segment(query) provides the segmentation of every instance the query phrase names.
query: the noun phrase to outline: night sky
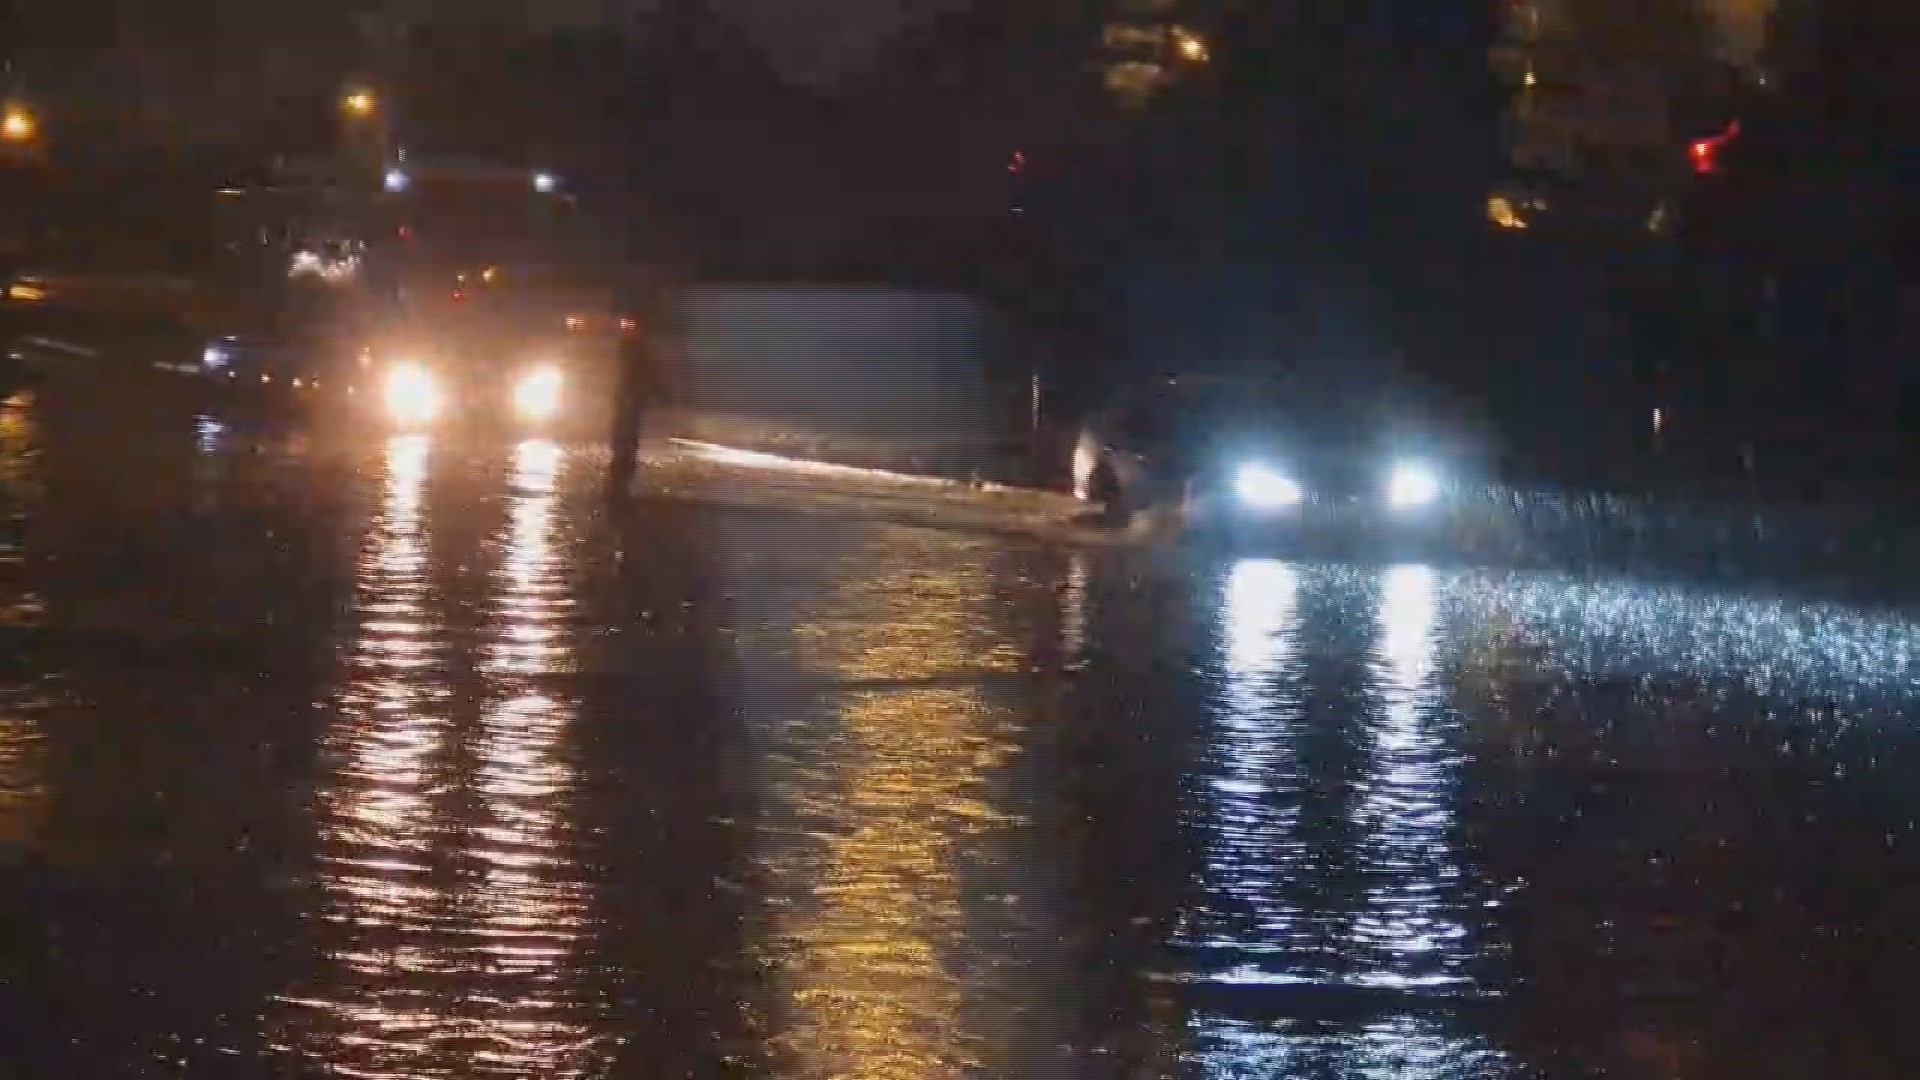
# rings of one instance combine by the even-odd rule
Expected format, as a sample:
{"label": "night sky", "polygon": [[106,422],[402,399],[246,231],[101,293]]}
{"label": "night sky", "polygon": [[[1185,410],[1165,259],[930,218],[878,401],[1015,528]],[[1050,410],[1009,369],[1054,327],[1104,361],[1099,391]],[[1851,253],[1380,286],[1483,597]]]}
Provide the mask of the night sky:
{"label": "night sky", "polygon": [[[886,41],[917,22],[967,7],[972,0],[708,0],[709,9],[735,26],[764,52],[770,65],[785,79],[815,89],[827,89],[870,64]],[[384,7],[406,17],[455,22],[480,18],[519,18],[537,28],[634,27],[660,11],[670,0],[491,0],[455,5],[426,0],[396,0]]]}
{"label": "night sky", "polygon": [[[262,6],[247,0],[81,0],[75,4],[0,4],[0,55],[47,46],[100,44],[117,38],[126,45],[159,35],[198,33],[201,27],[216,27],[231,36],[273,38],[279,30],[299,38],[321,23],[354,21],[356,5],[307,0]],[[885,42],[916,23],[969,6],[970,0],[709,0],[705,5],[757,45],[782,78],[824,90],[869,65]],[[357,7],[367,15],[443,25],[520,23],[534,30],[602,27],[639,29],[672,0],[469,0],[463,4],[439,0],[388,0]]]}

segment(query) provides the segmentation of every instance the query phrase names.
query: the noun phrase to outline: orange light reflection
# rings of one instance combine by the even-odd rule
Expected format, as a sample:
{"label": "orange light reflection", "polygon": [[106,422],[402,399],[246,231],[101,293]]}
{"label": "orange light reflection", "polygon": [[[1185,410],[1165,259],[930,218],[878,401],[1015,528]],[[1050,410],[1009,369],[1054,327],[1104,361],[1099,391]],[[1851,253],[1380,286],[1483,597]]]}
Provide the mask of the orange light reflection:
{"label": "orange light reflection", "polygon": [[775,894],[792,891],[774,927],[787,1009],[774,1049],[802,1075],[881,1080],[996,1074],[996,1058],[1011,1040],[995,1037],[997,1009],[1016,1009],[1017,988],[1009,985],[1002,1000],[978,1000],[978,971],[966,975],[951,966],[953,956],[991,953],[994,945],[964,903],[960,874],[996,863],[995,836],[1015,824],[988,800],[991,779],[1016,751],[1010,737],[1017,717],[964,677],[948,684],[943,676],[1019,671],[1019,652],[993,631],[995,603],[989,570],[966,553],[940,553],[937,571],[903,568],[908,556],[891,549],[877,555],[895,570],[844,582],[829,609],[797,629],[806,662],[840,679],[877,685],[842,695],[830,725],[832,745],[801,752],[830,766],[774,783],[775,817],[794,816],[792,834],[822,839],[817,850],[774,852],[769,860]]}

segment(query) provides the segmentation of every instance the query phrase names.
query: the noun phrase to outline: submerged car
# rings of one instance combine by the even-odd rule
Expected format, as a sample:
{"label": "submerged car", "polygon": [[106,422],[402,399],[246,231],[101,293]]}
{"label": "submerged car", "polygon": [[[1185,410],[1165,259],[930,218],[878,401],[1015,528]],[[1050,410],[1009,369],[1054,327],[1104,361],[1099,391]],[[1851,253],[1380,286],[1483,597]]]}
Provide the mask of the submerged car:
{"label": "submerged car", "polygon": [[1449,519],[1459,494],[1476,478],[1481,454],[1465,423],[1439,421],[1436,409],[1393,389],[1340,387],[1287,378],[1172,377],[1135,388],[1091,416],[1078,435],[1073,460],[1074,495],[1119,524],[1149,512],[1176,517],[1186,528],[1244,533],[1409,536],[1436,528]]}

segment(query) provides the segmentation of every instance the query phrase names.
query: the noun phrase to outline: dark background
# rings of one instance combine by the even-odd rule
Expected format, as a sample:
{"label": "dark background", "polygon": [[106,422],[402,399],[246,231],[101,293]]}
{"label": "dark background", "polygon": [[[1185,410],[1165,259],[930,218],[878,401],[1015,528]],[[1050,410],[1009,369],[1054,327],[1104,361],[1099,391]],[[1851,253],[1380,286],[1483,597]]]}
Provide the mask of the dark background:
{"label": "dark background", "polygon": [[[1028,327],[1058,401],[1073,406],[1146,372],[1309,364],[1412,374],[1491,411],[1508,442],[1511,467],[1569,484],[1674,482],[1805,499],[1904,499],[1920,425],[1920,288],[1915,279],[1916,82],[1901,58],[1920,55],[1920,23],[1892,0],[1535,1],[1473,7],[1431,0],[1241,4],[1139,0],[1012,2],[632,0],[628,3],[303,5],[267,10],[203,1],[12,6],[1,29],[13,91],[44,110],[57,157],[105,168],[205,170],[334,147],[339,87],[355,77],[375,82],[410,147],[555,163],[592,206],[624,223],[629,254],[695,277],[851,279],[963,288],[993,296]],[[1115,29],[1178,27],[1207,42],[1203,64],[1116,44]],[[1146,58],[1167,76],[1144,96],[1121,92],[1115,69]],[[1699,173],[1688,147],[1737,121],[1739,130]],[[1488,215],[1493,196],[1526,208],[1527,229],[1499,228]],[[1539,9],[1551,32],[1530,38],[1519,29]]]}

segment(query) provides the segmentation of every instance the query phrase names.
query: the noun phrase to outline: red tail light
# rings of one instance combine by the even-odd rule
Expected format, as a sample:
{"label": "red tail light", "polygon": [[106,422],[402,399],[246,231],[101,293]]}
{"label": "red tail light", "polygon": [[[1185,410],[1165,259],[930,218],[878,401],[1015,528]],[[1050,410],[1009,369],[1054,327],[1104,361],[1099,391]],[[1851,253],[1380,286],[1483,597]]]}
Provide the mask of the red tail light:
{"label": "red tail light", "polygon": [[1740,134],[1740,121],[1734,120],[1722,133],[1696,140],[1689,147],[1689,158],[1693,169],[1697,175],[1712,175],[1720,170],[1719,153]]}

